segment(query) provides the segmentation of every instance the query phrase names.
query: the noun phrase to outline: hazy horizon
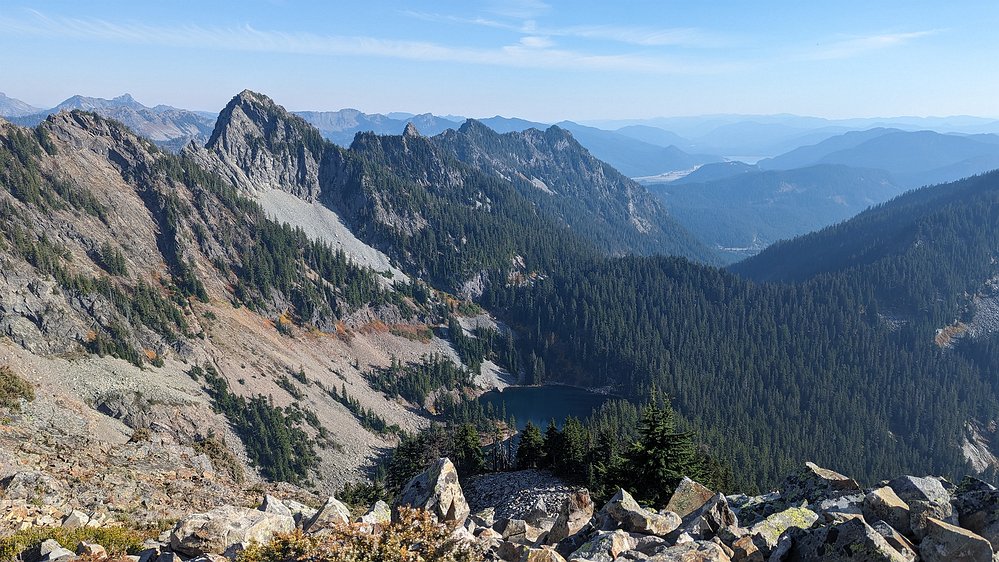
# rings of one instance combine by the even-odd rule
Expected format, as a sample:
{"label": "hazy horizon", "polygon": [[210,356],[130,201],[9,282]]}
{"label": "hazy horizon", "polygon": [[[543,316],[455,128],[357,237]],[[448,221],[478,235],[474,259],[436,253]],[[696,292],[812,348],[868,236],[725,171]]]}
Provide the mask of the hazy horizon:
{"label": "hazy horizon", "polygon": [[982,62],[999,58],[999,40],[992,32],[999,20],[999,5],[965,2],[947,3],[770,3],[764,8],[731,0],[705,5],[653,2],[630,2],[626,9],[597,2],[544,2],[537,0],[465,2],[393,2],[347,5],[276,1],[183,6],[117,2],[86,5],[61,0],[38,8],[14,2],[0,16],[0,59],[11,83],[1,85],[6,95],[46,109],[75,94],[109,98],[128,92],[145,105],[163,104],[215,113],[243,88],[263,92],[291,110],[335,110],[352,107],[367,113],[409,112],[476,116],[513,116],[541,122],[619,120],[685,116],[791,114],[829,119],[946,116],[999,117],[999,76],[982,71]]}

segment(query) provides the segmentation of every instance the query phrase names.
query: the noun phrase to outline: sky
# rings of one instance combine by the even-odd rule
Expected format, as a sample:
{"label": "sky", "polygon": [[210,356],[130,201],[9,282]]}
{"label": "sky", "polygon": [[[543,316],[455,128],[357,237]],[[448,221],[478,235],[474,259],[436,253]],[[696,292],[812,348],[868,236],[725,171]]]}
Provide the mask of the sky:
{"label": "sky", "polygon": [[216,112],[243,88],[263,92],[290,110],[333,110],[350,107],[371,113],[398,111],[484,117],[500,115],[543,121],[644,118],[725,113],[754,114],[790,113],[831,118],[964,115],[999,116],[999,1],[976,1],[749,1],[739,0],[575,1],[517,0],[310,2],[287,0],[124,2],[106,0],[25,2],[0,0],[0,91],[38,107],[50,107],[75,94],[110,98],[127,92],[146,105],[162,104]]}

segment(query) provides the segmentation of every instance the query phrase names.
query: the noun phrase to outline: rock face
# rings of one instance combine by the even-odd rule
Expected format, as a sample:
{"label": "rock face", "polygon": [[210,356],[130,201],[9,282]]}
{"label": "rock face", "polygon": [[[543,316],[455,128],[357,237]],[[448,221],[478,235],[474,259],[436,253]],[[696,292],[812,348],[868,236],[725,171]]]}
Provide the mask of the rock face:
{"label": "rock face", "polygon": [[348,507],[331,495],[322,507],[303,527],[306,532],[313,532],[323,528],[341,524],[347,524],[350,520],[350,512]]}
{"label": "rock face", "polygon": [[789,529],[794,528],[805,530],[811,528],[819,519],[818,514],[806,508],[790,508],[770,516],[750,528],[750,532],[766,550],[774,549],[780,536]]}
{"label": "rock face", "polygon": [[863,506],[864,517],[871,521],[882,520],[902,534],[911,534],[910,521],[910,512],[908,504],[901,500],[892,488],[888,486],[873,490],[865,496]]}
{"label": "rock face", "polygon": [[781,488],[782,498],[790,505],[804,500],[810,503],[814,503],[862,491],[856,481],[834,471],[819,467],[809,461],[802,469],[786,478]]}
{"label": "rock face", "polygon": [[561,541],[579,532],[588,524],[593,514],[594,507],[588,491],[581,490],[566,498],[554,523],[549,533],[548,542],[553,544]]}
{"label": "rock face", "polygon": [[685,517],[702,506],[713,497],[715,493],[698,483],[686,477],[684,477],[673,494],[665,509],[675,513],[681,517]]}
{"label": "rock face", "polygon": [[803,562],[821,560],[825,561],[886,562],[901,562],[906,559],[889,544],[884,537],[860,519],[851,519],[840,523],[811,531],[794,540],[794,545],[790,551],[788,560],[795,562]]}
{"label": "rock face", "polygon": [[199,556],[209,554],[232,554],[244,548],[252,541],[265,542],[276,533],[286,533],[295,530],[294,520],[290,516],[274,514],[256,510],[225,506],[205,513],[193,514],[179,521],[171,532],[169,541],[172,550],[190,556]]}
{"label": "rock face", "polygon": [[424,472],[410,480],[393,504],[393,519],[395,520],[400,506],[408,506],[428,510],[441,521],[460,527],[469,515],[470,509],[463,494],[455,467],[449,459],[441,458]]}

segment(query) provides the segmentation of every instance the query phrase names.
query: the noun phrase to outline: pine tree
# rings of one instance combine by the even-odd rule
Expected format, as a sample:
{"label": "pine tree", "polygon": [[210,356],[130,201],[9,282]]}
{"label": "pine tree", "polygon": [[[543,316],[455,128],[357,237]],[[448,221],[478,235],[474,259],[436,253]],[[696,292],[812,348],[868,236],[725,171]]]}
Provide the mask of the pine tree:
{"label": "pine tree", "polygon": [[536,468],[542,466],[544,462],[545,452],[544,447],[545,441],[538,427],[529,420],[521,434],[519,445],[516,454],[517,469]]}
{"label": "pine tree", "polygon": [[668,400],[664,399],[653,388],[651,399],[643,410],[639,431],[640,436],[625,456],[632,482],[641,482],[642,486],[635,488],[635,498],[654,506],[664,506],[684,476],[697,480],[704,480],[702,463],[690,432],[678,432],[675,413]]}

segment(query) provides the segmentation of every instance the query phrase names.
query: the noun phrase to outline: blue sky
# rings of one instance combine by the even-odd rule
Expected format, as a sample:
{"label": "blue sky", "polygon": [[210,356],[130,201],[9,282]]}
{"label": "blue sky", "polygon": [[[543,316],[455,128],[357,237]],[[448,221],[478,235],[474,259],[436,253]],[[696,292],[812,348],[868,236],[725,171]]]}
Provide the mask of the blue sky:
{"label": "blue sky", "polygon": [[829,117],[968,114],[999,118],[999,3],[992,1],[776,1],[708,0],[631,2],[477,1],[257,2],[175,2],[57,1],[28,3],[0,0],[0,92],[46,108],[76,93],[109,98],[127,91],[142,102],[216,111],[244,87],[260,91],[292,110],[356,108],[368,112],[410,111],[483,117],[500,114],[544,121],[631,118],[722,113],[791,113]]}

